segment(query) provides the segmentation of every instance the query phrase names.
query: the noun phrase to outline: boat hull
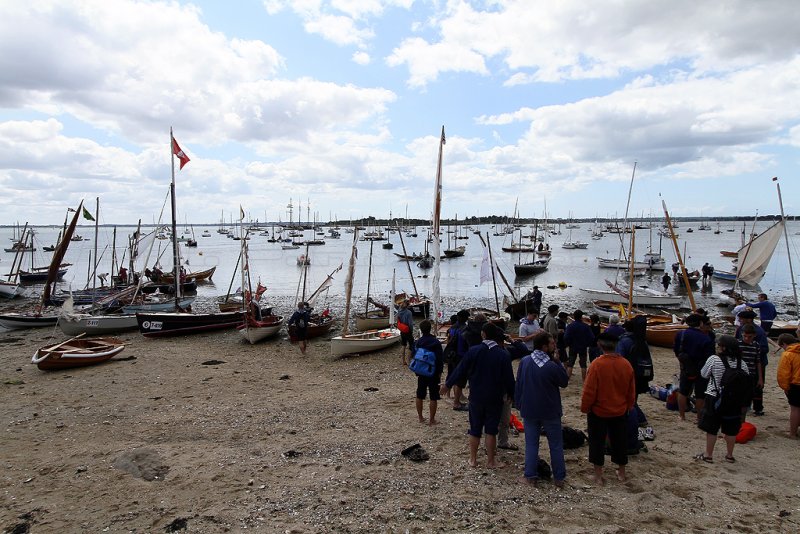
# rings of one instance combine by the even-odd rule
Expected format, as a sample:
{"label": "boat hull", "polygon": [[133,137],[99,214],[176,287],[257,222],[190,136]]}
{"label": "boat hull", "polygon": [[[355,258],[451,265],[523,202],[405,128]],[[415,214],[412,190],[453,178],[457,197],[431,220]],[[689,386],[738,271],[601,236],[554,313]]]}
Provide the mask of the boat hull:
{"label": "boat hull", "polygon": [[58,322],[58,315],[30,315],[18,313],[7,313],[0,315],[0,326],[9,329],[20,329],[55,326]]}
{"label": "boat hull", "polygon": [[248,320],[243,324],[236,326],[240,333],[250,344],[255,344],[261,341],[277,335],[280,331],[283,325],[283,316],[271,316],[262,321]]}
{"label": "boat hull", "polygon": [[[662,306],[671,307],[680,306],[683,300],[681,296],[677,295],[666,295],[634,293],[633,298],[633,304],[640,306]],[[602,290],[586,289],[582,288],[581,290],[589,295],[592,300],[603,300],[615,303],[628,304],[628,298],[613,291],[607,290]]]}
{"label": "boat hull", "polygon": [[15,298],[23,294],[24,289],[17,284],[15,284],[4,282],[0,282],[0,298],[5,298],[10,299]]}
{"label": "boat hull", "polygon": [[[309,339],[322,336],[329,332],[333,324],[333,318],[329,316],[319,321],[315,321],[313,316],[306,329],[306,339]],[[295,342],[299,341],[297,334],[297,330],[295,325],[291,325],[287,328],[289,335],[290,341]]]}
{"label": "boat hull", "polygon": [[384,349],[400,341],[400,331],[395,328],[388,328],[363,333],[338,336],[331,338],[331,354],[334,356],[339,356],[347,354],[358,354],[376,351]]}
{"label": "boat hull", "polygon": [[138,329],[138,324],[135,314],[121,315],[97,315],[97,316],[86,314],[62,314],[58,319],[58,326],[65,334],[73,336],[79,334],[100,335]]}
{"label": "boat hull", "polygon": [[362,331],[389,328],[389,316],[375,316],[371,315],[363,316],[363,313],[356,316],[355,322],[357,330]]}
{"label": "boat hull", "polygon": [[50,347],[39,348],[31,360],[41,370],[54,370],[75,368],[98,364],[106,361],[122,351],[125,347],[124,342],[116,338],[102,338],[98,339],[75,339]]}
{"label": "boat hull", "polygon": [[241,311],[227,312],[201,314],[174,312],[152,313],[137,313],[136,317],[140,333],[147,338],[192,334],[210,331],[235,328],[243,323],[245,313]]}

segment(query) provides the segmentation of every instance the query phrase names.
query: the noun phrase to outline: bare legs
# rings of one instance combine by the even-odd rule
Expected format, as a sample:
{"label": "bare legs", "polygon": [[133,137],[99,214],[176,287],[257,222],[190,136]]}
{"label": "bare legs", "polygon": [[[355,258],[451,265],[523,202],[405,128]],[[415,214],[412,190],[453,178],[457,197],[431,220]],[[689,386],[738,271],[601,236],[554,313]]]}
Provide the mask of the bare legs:
{"label": "bare legs", "polygon": [[[487,455],[487,467],[494,469],[495,468],[502,468],[506,466],[503,463],[496,461],[496,435],[485,434],[485,444]],[[478,467],[477,459],[477,455],[480,443],[480,437],[469,435],[469,467]]]}
{"label": "bare legs", "polygon": [[[438,422],[435,418],[437,410],[438,405],[438,401],[430,401],[429,406],[429,419],[428,424],[431,426],[438,424]],[[417,399],[415,404],[419,422],[422,423],[426,423],[425,417],[424,419],[423,414],[423,399]]]}
{"label": "bare legs", "polygon": [[[679,392],[677,396],[679,413],[680,420],[685,420],[685,414],[687,410],[688,406],[688,397],[684,395]],[[695,399],[695,409],[697,416],[697,422],[699,423],[701,414],[704,406],[704,399]]]}
{"label": "bare legs", "polygon": [[790,406],[789,432],[789,436],[795,438],[800,437],[798,434],[798,427],[800,427],[800,407]]}

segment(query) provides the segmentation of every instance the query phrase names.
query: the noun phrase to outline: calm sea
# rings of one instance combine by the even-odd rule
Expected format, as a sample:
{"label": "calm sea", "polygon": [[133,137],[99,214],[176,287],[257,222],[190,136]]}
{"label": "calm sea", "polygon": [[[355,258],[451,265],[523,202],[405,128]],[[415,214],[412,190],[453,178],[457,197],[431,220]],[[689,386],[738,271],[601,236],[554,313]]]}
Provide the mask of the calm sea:
{"label": "calm sea", "polygon": [[[513,265],[521,260],[519,254],[501,252],[501,248],[511,244],[511,235],[493,236],[494,229],[486,225],[479,227],[485,240],[488,231],[494,258],[514,290],[523,293],[536,284],[545,293],[545,303],[556,302],[566,306],[588,308],[587,300],[580,288],[605,289],[605,279],[614,280],[615,270],[598,268],[596,256],[617,258],[620,247],[620,235],[607,233],[601,240],[591,240],[591,225],[585,223],[573,230],[560,227],[561,234],[547,237],[553,251],[549,270],[536,276],[521,278],[514,276]],[[413,262],[409,267],[393,253],[403,253],[398,233],[390,233],[391,250],[382,249],[382,242],[374,242],[370,261],[370,242],[359,241],[353,295],[362,307],[369,279],[369,293],[378,300],[387,301],[394,272],[397,291],[414,292],[412,277],[419,293],[432,294],[433,269],[422,270]],[[463,228],[460,233],[470,238],[456,242],[467,247],[463,257],[441,261],[440,291],[445,303],[444,315],[449,316],[467,302],[494,308],[495,291],[492,283],[478,283],[483,250],[479,237]],[[288,312],[300,287],[302,270],[296,259],[305,249],[283,250],[280,243],[268,243],[268,237],[254,233],[249,241],[250,269],[268,288],[267,295],[281,312]],[[189,272],[218,267],[212,282],[200,285],[197,297],[210,298],[241,286],[236,268],[241,243],[217,233],[215,227],[208,227],[212,237],[200,237],[205,227],[194,227],[197,248],[179,247]],[[740,246],[742,223],[722,223],[719,234],[712,231],[697,231],[699,223],[682,221],[677,229],[679,246],[689,270],[699,269],[707,261],[719,270],[730,270],[730,260],[719,255],[721,250],[736,250]],[[313,291],[339,264],[343,265],[326,297],[338,309],[344,298],[344,285],[353,237],[342,226],[340,239],[325,238],[326,245],[309,247],[308,290]],[[781,239],[773,256],[766,275],[757,288],[742,287],[748,296],[766,291],[781,311],[793,312],[792,290],[785,242]],[[65,261],[72,263],[61,287],[79,289],[86,286],[90,271],[90,254],[94,248],[94,227],[83,226],[76,230],[86,240],[71,243]],[[650,248],[662,251],[668,266],[676,259],[671,241],[647,230],[636,230],[636,259]],[[33,265],[42,266],[49,264],[50,253],[42,252],[42,246],[54,244],[59,232],[58,228],[37,228]],[[101,226],[98,237],[99,273],[111,271],[113,229]],[[732,288],[732,283],[715,280],[709,290],[695,294],[698,305],[713,310],[723,297],[721,290]],[[164,270],[172,269],[171,242],[157,240],[151,255],[151,267],[158,257]],[[424,252],[426,231],[418,226],[416,238],[403,236],[407,253]],[[125,243],[135,227],[121,226],[116,229],[116,256],[127,258]],[[798,258],[796,242],[800,233],[800,223],[791,222],[787,227],[793,259]],[[560,245],[570,237],[589,243],[588,249],[562,249]],[[636,284],[659,288],[662,272],[649,277],[636,278]],[[0,269],[4,275],[10,268],[14,253],[0,252]],[[0,245],[11,246],[12,228],[0,229]],[[500,301],[509,288],[498,278],[497,291]],[[757,222],[754,230],[760,233],[772,223]],[[40,285],[28,289],[33,296],[40,291]],[[447,248],[447,234],[443,232],[442,250]],[[670,292],[685,293],[683,289],[672,285]],[[23,264],[30,266],[32,257],[28,254]],[[522,255],[522,261],[530,261],[530,255]],[[529,227],[523,227],[524,234],[532,233]],[[312,231],[306,230],[305,237],[312,238]]]}

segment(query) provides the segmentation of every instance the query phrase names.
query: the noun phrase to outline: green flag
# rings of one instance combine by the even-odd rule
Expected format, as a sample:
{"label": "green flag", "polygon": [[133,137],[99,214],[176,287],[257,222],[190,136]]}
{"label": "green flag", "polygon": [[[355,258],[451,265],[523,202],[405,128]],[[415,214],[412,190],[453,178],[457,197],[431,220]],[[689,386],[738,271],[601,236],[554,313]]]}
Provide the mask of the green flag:
{"label": "green flag", "polygon": [[95,219],[94,218],[86,208],[87,207],[83,207],[83,217],[87,220],[91,221],[95,221]]}

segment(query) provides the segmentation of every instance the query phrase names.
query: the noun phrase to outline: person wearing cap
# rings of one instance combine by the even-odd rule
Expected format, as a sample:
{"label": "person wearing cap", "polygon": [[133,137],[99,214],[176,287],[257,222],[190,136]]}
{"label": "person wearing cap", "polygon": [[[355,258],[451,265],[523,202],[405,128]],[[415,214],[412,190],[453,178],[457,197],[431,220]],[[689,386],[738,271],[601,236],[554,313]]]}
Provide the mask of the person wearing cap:
{"label": "person wearing cap", "polygon": [[514,398],[514,374],[509,353],[501,345],[504,335],[500,328],[491,323],[486,322],[481,329],[482,342],[469,349],[458,366],[441,387],[440,394],[444,396],[463,376],[467,378],[470,387],[469,404],[469,466],[477,467],[477,454],[482,435],[485,434],[485,446],[487,454],[487,467],[492,468],[505,467],[502,463],[496,461],[497,436],[503,408],[504,397]]}
{"label": "person wearing cap", "polygon": [[604,485],[603,471],[606,436],[609,438],[612,462],[617,464],[617,476],[620,481],[626,481],[627,447],[627,414],[635,405],[635,374],[629,362],[622,356],[614,352],[617,341],[615,337],[603,332],[599,337],[598,344],[604,353],[590,365],[583,387],[580,412],[587,414],[589,450],[589,461],[594,465],[594,482],[599,485]]}
{"label": "person wearing cap", "polygon": [[714,405],[721,394],[721,384],[723,375],[727,368],[722,358],[726,359],[729,367],[735,368],[739,367],[749,373],[746,363],[742,359],[738,341],[733,336],[723,335],[718,340],[716,346],[716,353],[710,356],[701,369],[701,374],[707,381],[707,386],[705,394],[706,399],[698,425],[700,429],[706,432],[706,442],[705,451],[695,456],[696,460],[708,463],[713,463],[713,453],[715,445],[718,439],[717,434],[721,429],[726,445],[726,453],[725,460],[729,463],[735,463],[733,453],[736,437],[742,425],[740,408],[734,407],[726,412],[724,407],[719,409]]}
{"label": "person wearing cap", "polygon": [[752,303],[747,303],[747,305],[754,310],[758,310],[760,319],[761,327],[768,336],[770,332],[774,320],[777,316],[777,312],[773,303],[768,300],[768,296],[764,293],[760,293],[758,296],[758,302]]}
{"label": "person wearing cap", "polygon": [[760,373],[760,376],[756,376],[756,380],[762,384],[760,390],[756,392],[756,396],[753,400],[753,415],[760,416],[764,415],[763,396],[763,389],[766,375],[765,370],[768,363],[769,345],[767,334],[760,326],[754,323],[756,313],[751,310],[746,310],[737,315],[741,321],[741,326],[736,329],[735,338],[739,341],[743,340],[744,329],[745,325],[751,325],[755,331],[754,341],[759,346],[760,368],[751,370],[752,373]]}
{"label": "person wearing cap", "polygon": [[700,371],[705,362],[714,352],[714,344],[711,338],[700,330],[702,320],[699,315],[692,313],[684,320],[688,328],[679,332],[675,337],[673,348],[674,353],[680,364],[678,399],[679,418],[685,421],[685,415],[688,408],[688,399],[693,392],[695,396],[695,404],[698,422],[704,405],[707,386],[706,380],[701,376]]}
{"label": "person wearing cap", "polygon": [[609,323],[608,327],[604,331],[604,332],[615,336],[619,339],[625,332],[624,327],[619,324],[621,318],[617,315],[613,315],[609,317]]}

